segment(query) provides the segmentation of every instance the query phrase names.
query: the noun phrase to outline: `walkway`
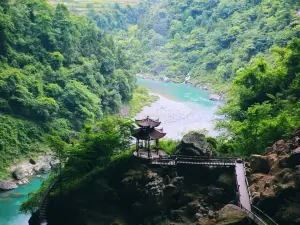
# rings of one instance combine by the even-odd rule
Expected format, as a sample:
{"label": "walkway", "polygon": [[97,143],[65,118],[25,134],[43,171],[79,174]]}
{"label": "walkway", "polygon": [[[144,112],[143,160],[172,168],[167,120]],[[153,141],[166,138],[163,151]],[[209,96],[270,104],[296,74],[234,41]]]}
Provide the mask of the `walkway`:
{"label": "walkway", "polygon": [[251,212],[251,201],[250,203],[251,196],[249,195],[248,186],[246,179],[244,163],[236,163],[235,165],[235,169],[236,177],[238,188],[239,196],[241,207],[242,207]]}
{"label": "walkway", "polygon": [[279,225],[274,221],[268,216],[256,207],[251,204],[251,196],[247,179],[246,174],[245,164],[242,159],[234,158],[205,158],[188,156],[172,155],[168,156],[163,154],[158,155],[151,151],[151,158],[148,158],[141,154],[140,155],[135,152],[134,154],[135,156],[149,160],[149,163],[153,165],[170,166],[177,166],[178,164],[197,165],[202,165],[216,167],[235,167],[236,180],[238,193],[239,193],[239,202],[240,206],[248,215],[252,219],[259,225]]}

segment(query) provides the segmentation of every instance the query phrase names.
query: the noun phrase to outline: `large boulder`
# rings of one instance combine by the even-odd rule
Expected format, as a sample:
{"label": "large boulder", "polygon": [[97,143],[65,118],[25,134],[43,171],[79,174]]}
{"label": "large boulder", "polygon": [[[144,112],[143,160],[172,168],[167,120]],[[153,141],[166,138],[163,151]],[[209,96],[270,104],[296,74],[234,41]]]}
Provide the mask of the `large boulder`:
{"label": "large boulder", "polygon": [[176,154],[180,155],[199,156],[209,156],[211,155],[211,151],[208,144],[207,140],[204,135],[197,132],[195,132],[188,134],[184,135],[180,144],[176,147],[177,151]]}
{"label": "large boulder", "polygon": [[34,159],[30,158],[29,161],[30,164],[35,165],[36,163],[36,161]]}
{"label": "large boulder", "polygon": [[288,164],[291,166],[289,167],[293,167],[297,165],[300,165],[300,147],[297,148],[291,152],[291,154],[288,159]]}
{"label": "large boulder", "polygon": [[13,177],[17,180],[22,180],[25,176],[25,172],[20,169],[15,169],[17,170],[13,171],[12,176],[13,174]]}
{"label": "large boulder", "polygon": [[229,204],[225,206],[219,211],[219,214],[217,220],[217,225],[245,225],[250,224],[246,213],[237,206],[235,205]]}
{"label": "large boulder", "polygon": [[0,190],[10,190],[14,189],[18,187],[15,183],[9,181],[1,180],[0,181]]}
{"label": "large boulder", "polygon": [[250,168],[251,168],[253,173],[269,173],[271,165],[270,164],[268,160],[267,156],[255,155],[251,155],[250,158]]}

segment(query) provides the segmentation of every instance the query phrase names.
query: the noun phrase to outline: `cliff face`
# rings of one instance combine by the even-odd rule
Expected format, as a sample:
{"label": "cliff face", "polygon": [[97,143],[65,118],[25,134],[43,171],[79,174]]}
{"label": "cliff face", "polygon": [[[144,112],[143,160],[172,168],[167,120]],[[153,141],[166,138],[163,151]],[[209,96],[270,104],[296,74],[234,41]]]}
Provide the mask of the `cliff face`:
{"label": "cliff face", "polygon": [[[48,208],[48,224],[51,225],[86,225],[90,224],[105,225],[126,225],[124,224],[136,225],[140,224],[145,225],[179,225],[192,224],[190,225],[209,224],[250,224],[246,214],[236,206],[236,191],[233,168],[210,168],[202,166],[180,165],[175,168],[165,167],[158,167],[147,165],[147,162],[132,156],[126,162],[120,163],[111,168],[106,171],[94,175],[92,179],[79,186],[72,191],[64,192],[64,190],[56,196],[50,196]],[[34,218],[32,218],[32,224],[34,224]]]}
{"label": "cliff face", "polygon": [[300,128],[297,128],[290,139],[277,141],[274,145],[266,149],[266,155],[252,155],[250,158],[250,164],[249,166],[251,190],[253,201],[253,203],[275,219],[280,224],[287,224],[291,225],[296,224],[300,224]]}

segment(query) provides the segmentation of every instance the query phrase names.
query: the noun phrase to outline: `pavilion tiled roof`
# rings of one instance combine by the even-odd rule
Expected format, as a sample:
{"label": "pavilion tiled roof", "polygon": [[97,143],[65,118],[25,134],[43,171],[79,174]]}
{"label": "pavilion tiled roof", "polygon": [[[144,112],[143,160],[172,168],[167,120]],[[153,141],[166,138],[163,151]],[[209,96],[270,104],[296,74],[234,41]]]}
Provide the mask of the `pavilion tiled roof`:
{"label": "pavilion tiled roof", "polygon": [[146,119],[138,120],[136,120],[137,125],[141,127],[148,127],[153,128],[158,126],[162,123],[158,121],[160,120],[159,119],[155,120],[151,119],[148,117]]}

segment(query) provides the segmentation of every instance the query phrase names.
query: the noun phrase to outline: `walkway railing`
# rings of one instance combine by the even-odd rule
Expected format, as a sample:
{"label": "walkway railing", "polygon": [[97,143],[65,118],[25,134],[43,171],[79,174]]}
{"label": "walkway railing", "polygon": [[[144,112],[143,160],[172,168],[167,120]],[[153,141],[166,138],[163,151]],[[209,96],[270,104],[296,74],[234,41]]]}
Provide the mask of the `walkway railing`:
{"label": "walkway railing", "polygon": [[251,206],[251,210],[254,215],[260,217],[262,220],[263,218],[264,223],[265,221],[267,225],[278,225],[274,220],[258,208],[256,206],[252,205]]}
{"label": "walkway railing", "polygon": [[258,208],[256,206],[252,205],[252,201],[251,194],[247,177],[246,172],[246,168],[244,159],[231,157],[223,158],[213,158],[193,156],[175,155],[168,156],[164,156],[157,159],[151,159],[151,164],[164,165],[171,166],[169,165],[175,166],[178,164],[196,164],[201,165],[224,166],[236,166],[237,163],[243,163],[244,177],[246,184],[247,191],[248,193],[251,206],[251,211],[247,209],[241,204],[240,200],[240,196],[238,180],[236,172],[235,171],[237,189],[239,196],[239,205],[243,211],[245,211],[250,218],[259,225],[278,225],[273,219],[263,212]]}
{"label": "walkway railing", "polygon": [[55,178],[52,182],[48,187],[44,193],[41,201],[39,207],[39,216],[40,224],[45,225],[47,224],[47,215],[48,199],[49,195],[54,188],[58,185],[61,180],[59,178]]}

